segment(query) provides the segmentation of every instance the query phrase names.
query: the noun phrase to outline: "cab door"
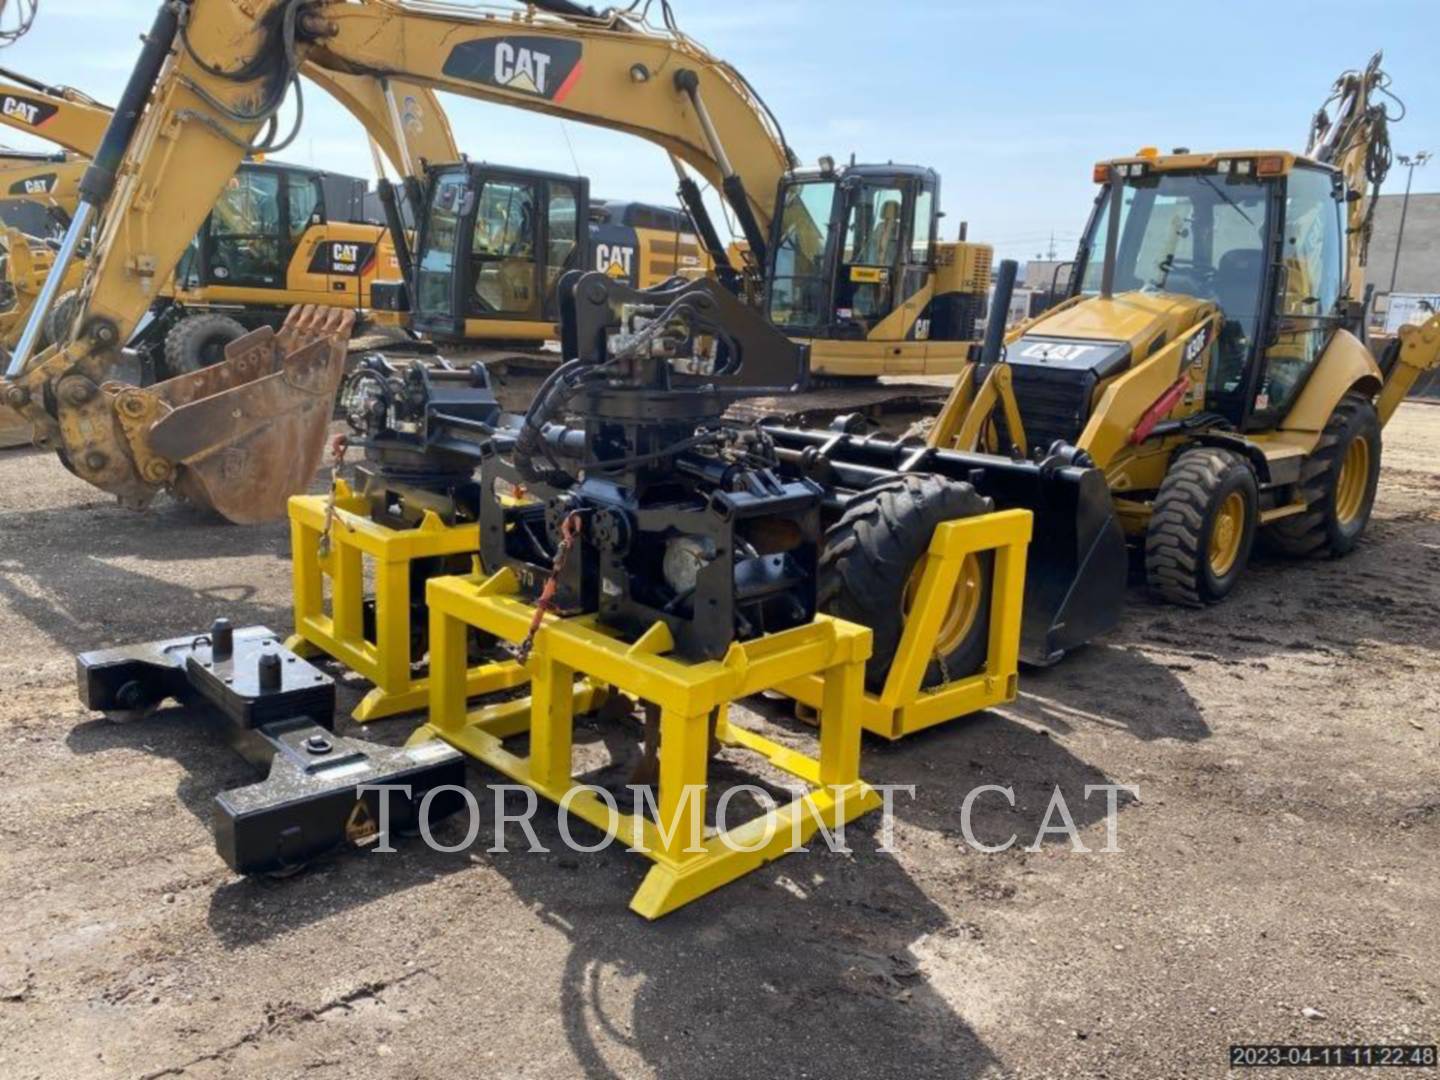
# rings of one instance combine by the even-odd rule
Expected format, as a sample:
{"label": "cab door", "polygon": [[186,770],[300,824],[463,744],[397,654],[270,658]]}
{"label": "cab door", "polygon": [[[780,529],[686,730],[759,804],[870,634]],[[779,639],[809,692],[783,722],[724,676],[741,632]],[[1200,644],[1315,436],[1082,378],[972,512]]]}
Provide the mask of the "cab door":
{"label": "cab door", "polygon": [[473,211],[474,196],[469,169],[463,165],[430,171],[426,212],[417,237],[412,303],[416,330],[440,336],[459,336],[463,331],[463,304],[461,298],[468,290],[468,284],[458,270],[467,258],[465,236],[469,216]]}
{"label": "cab door", "polygon": [[200,238],[198,283],[210,303],[273,303],[286,287],[289,258],[289,238],[284,228],[285,189],[281,170],[242,167],[227,183],[208,219]]}
{"label": "cab door", "polygon": [[344,265],[337,260],[346,254],[335,246],[334,227],[327,224],[320,178],[314,173],[286,170],[284,176],[285,240],[289,253],[285,303],[330,304],[337,306],[358,306],[358,287],[355,282],[331,268]]}
{"label": "cab door", "polygon": [[506,173],[486,173],[475,184],[473,227],[469,239],[469,289],[464,301],[466,318],[493,322],[539,322],[543,316],[544,297],[542,205],[543,184],[533,177]]}
{"label": "cab door", "polygon": [[582,241],[589,217],[587,181],[578,178],[574,181],[551,178],[546,182],[546,208],[542,249],[545,253],[542,313],[547,321],[556,321],[559,317],[557,286],[559,278],[568,270],[586,268],[586,246]]}
{"label": "cab door", "polygon": [[846,180],[846,213],[842,234],[835,289],[835,315],[841,337],[865,338],[873,328],[890,315],[901,292],[902,254],[908,246],[906,231],[906,188],[900,180]]}

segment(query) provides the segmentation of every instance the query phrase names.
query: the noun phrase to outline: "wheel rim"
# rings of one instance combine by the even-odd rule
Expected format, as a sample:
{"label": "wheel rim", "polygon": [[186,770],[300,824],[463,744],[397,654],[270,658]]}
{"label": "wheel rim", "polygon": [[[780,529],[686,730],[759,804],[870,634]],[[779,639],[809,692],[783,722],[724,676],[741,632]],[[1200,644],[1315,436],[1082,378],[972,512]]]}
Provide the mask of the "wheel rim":
{"label": "wheel rim", "polygon": [[1345,451],[1336,485],[1335,514],[1341,525],[1349,525],[1359,518],[1362,512],[1369,483],[1370,463],[1370,448],[1368,439],[1362,436],[1352,439]]}
{"label": "wheel rim", "polygon": [[[958,649],[972,631],[979,616],[983,591],[983,578],[980,560],[976,554],[972,553],[965,557],[951,598],[936,635],[932,651],[935,655],[946,656]],[[923,558],[911,573],[904,595],[904,609],[907,618],[919,592],[925,564]]]}
{"label": "wheel rim", "polygon": [[1209,548],[1209,563],[1212,571],[1218,578],[1226,575],[1234,566],[1239,554],[1246,523],[1246,506],[1242,492],[1232,491],[1223,501],[1213,524]]}

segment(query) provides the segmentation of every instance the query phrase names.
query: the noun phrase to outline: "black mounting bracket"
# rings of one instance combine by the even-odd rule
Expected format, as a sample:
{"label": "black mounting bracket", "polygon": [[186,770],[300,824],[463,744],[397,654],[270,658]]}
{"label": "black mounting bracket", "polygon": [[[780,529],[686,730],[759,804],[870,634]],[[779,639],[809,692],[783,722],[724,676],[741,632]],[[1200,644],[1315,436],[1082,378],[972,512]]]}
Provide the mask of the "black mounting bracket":
{"label": "black mounting bracket", "polygon": [[[282,645],[278,637],[265,627],[233,628],[222,618],[207,633],[80,654],[76,661],[80,695],[88,709],[124,716],[142,713],[168,700],[204,708],[220,719],[226,738],[241,755],[266,772],[265,780],[216,795],[213,826],[218,852],[230,867],[241,874],[285,872],[338,848],[363,844],[379,837],[382,795],[377,786],[406,786],[410,792],[393,791],[388,799],[389,829],[407,831],[415,827],[421,802],[429,790],[465,784],[464,758],[440,741],[409,747],[392,747],[334,733],[335,688],[333,679]],[[444,791],[432,799],[430,820],[439,821],[464,805],[459,791]]]}

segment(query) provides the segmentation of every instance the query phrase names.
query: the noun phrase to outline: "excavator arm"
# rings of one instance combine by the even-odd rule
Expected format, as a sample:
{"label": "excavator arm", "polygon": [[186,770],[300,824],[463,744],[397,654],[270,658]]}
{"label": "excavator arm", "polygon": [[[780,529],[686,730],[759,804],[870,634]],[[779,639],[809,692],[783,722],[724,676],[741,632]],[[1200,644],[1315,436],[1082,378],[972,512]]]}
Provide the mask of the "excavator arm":
{"label": "excavator arm", "polygon": [[1312,121],[1306,156],[1340,170],[1349,193],[1347,229],[1349,234],[1347,280],[1350,298],[1363,301],[1368,250],[1379,193],[1392,161],[1387,124],[1393,119],[1380,96],[1389,96],[1389,76],[1381,69],[1382,54],[1376,53],[1362,71],[1345,71],[1333,84],[1331,94]]}
{"label": "excavator arm", "polygon": [[89,156],[94,153],[110,121],[112,111],[73,87],[49,86],[7,68],[0,68],[0,124],[45,140],[73,153]]}
{"label": "excavator arm", "polygon": [[[199,462],[223,461],[233,475],[268,473],[267,456],[294,455],[296,445],[319,448],[312,438],[275,438],[270,449],[253,434],[257,424],[285,428],[276,416],[252,416],[244,455],[227,454],[226,431],[214,426],[204,447],[187,440],[185,459],[168,456],[181,407],[194,405],[201,388],[188,383],[178,398],[167,383],[140,390],[108,380],[118,349],[152,302],[221,191],[262,131],[273,127],[288,89],[303,72],[317,73],[324,89],[352,79],[337,95],[407,175],[424,156],[454,146],[431,91],[442,90],[636,134],[658,145],[720,189],[754,249],[765,245],[781,177],[793,161],[777,126],[742,76],[672,28],[660,30],[621,15],[597,17],[524,8],[500,14],[431,3],[422,6],[383,0],[190,0],[161,5],[134,72],[81,185],[81,201],[56,263],[67,268],[93,224],[98,232],[72,340],[32,356],[39,325],[56,297],[48,281],[9,367],[3,398],[35,427],[38,445],[54,448],[76,474],[138,508],[166,488],[197,493],[186,472]],[[286,412],[291,401],[308,423],[323,423],[313,403],[320,380],[309,376],[293,395],[257,393],[228,368],[213,380],[244,409]],[[425,116],[422,133],[391,105],[412,86]],[[221,498],[212,479],[202,498],[236,520],[253,517]],[[284,362],[245,369],[283,378]]]}

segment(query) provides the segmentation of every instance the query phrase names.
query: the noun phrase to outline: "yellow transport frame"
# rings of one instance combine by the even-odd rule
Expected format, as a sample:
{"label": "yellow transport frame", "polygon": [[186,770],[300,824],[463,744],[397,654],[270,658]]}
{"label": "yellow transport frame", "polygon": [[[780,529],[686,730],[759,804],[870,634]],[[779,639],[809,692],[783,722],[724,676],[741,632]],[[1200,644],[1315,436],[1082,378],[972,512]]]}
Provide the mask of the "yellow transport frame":
{"label": "yellow transport frame", "polygon": [[[940,524],[935,530],[922,567],[920,585],[881,693],[864,692],[860,715],[864,729],[893,740],[922,729],[990,707],[1014,701],[1017,695],[1019,650],[1027,549],[1032,535],[1033,515],[1026,510],[1009,510]],[[967,555],[994,551],[988,653],[981,672],[929,690],[920,688],[926,669],[933,658],[933,645],[954,592]],[[814,674],[787,680],[778,689],[810,708],[819,708],[824,698],[824,683]]]}
{"label": "yellow transport frame", "polygon": [[[477,554],[479,541],[478,525],[448,526],[429,511],[416,529],[394,529],[369,519],[369,500],[355,494],[344,481],[336,481],[327,549],[322,555],[322,541],[331,512],[331,499],[323,496],[295,496],[289,500],[293,570],[294,634],[285,645],[302,656],[328,655],[375,684],[352,715],[360,723],[423,709],[429,702],[428,679],[415,677],[411,662],[411,563],[414,559]],[[480,695],[524,685],[529,677],[518,663],[487,663],[469,671],[466,693]],[[364,607],[366,600],[365,559],[373,560],[375,617],[373,641],[365,636]],[[331,581],[329,612],[324,601],[324,579]]]}
{"label": "yellow transport frame", "polygon": [[[809,625],[731,646],[723,661],[688,663],[664,656],[675,647],[668,629],[659,622],[634,643],[619,640],[588,615],[564,620],[548,615],[537,634],[530,660],[531,697],[472,710],[466,658],[467,628],[474,627],[513,643],[525,639],[536,610],[519,597],[517,577],[507,569],[488,577],[441,577],[428,581],[431,665],[429,722],[412,736],[412,743],[436,737],[538,792],[655,863],[631,901],[632,911],[655,919],[781,856],[798,840],[803,844],[822,823],[830,831],[880,805],[879,795],[859,778],[861,693],[872,639],[869,629],[822,616]],[[593,707],[609,687],[660,708],[659,773],[655,806],[661,827],[642,813],[620,813],[573,775],[572,745],[575,714]],[[806,785],[808,793],[743,824],[705,838],[705,805],[713,726],[715,742],[747,749]],[[808,674],[820,683],[818,759],[779,745],[729,721],[729,703]],[[504,738],[529,732],[529,755],[522,758],[504,747]]]}

